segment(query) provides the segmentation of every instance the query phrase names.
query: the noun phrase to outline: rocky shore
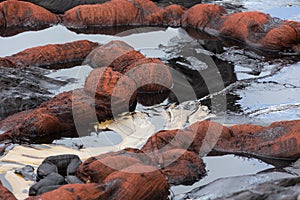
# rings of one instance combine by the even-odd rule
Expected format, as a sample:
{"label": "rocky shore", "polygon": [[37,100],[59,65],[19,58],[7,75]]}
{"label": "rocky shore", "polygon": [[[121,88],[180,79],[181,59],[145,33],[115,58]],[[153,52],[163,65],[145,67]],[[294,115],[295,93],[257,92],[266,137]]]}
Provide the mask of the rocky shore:
{"label": "rocky shore", "polygon": [[[78,156],[69,154],[49,157],[44,160],[37,170],[36,182],[29,190],[28,200],[41,199],[164,199],[170,198],[170,187],[176,185],[191,185],[205,176],[207,172],[202,157],[232,154],[240,156],[253,157],[274,165],[281,162],[287,163],[291,166],[283,168],[283,173],[271,172],[264,172],[255,175],[218,180],[206,186],[193,190],[184,197],[186,199],[199,197],[237,199],[283,199],[284,195],[290,199],[299,199],[299,174],[300,140],[299,136],[300,120],[280,121],[267,126],[248,124],[240,124],[228,126],[209,120],[203,120],[181,129],[161,130],[152,135],[140,149],[128,148],[91,157],[82,162]],[[117,40],[104,44],[100,44],[86,40],[82,40],[63,44],[54,44],[27,49],[13,55],[0,58],[0,70],[14,79],[9,82],[15,82],[16,92],[10,92],[1,99],[8,101],[23,92],[21,102],[13,104],[9,109],[1,108],[0,135],[0,144],[36,144],[51,143],[56,139],[86,136],[95,128],[94,124],[114,118],[125,112],[135,111],[138,101],[145,105],[152,105],[156,103],[147,99],[147,95],[162,96],[162,102],[173,87],[174,81],[169,65],[177,66],[178,60],[166,63],[159,59],[147,57],[126,43]],[[74,29],[84,29],[94,27],[129,26],[171,26],[197,29],[212,35],[238,41],[250,47],[277,55],[300,55],[300,22],[281,20],[259,12],[241,12],[230,14],[221,6],[209,4],[192,5],[181,2],[185,7],[179,5],[159,6],[154,2],[146,0],[129,1],[125,0],[101,1],[67,1],[59,8],[56,0],[48,4],[41,1],[23,1],[9,0],[0,2],[0,22],[1,36],[13,35],[26,30],[36,30],[58,24]],[[84,88],[61,93],[53,97],[50,92],[43,88],[41,83],[52,84],[56,87],[64,85],[63,81],[52,80],[41,75],[43,69],[63,69],[73,67],[83,63],[94,68],[85,80]],[[234,186],[225,192],[210,196],[206,193],[217,185],[228,185],[230,181],[245,183],[244,189]],[[16,199],[12,193],[0,184],[0,199]],[[258,181],[255,185],[245,184],[252,179],[265,179],[265,181]],[[17,80],[17,75],[28,78],[27,83]],[[227,86],[233,81],[223,77]],[[12,83],[2,89],[10,91]],[[27,77],[27,70],[35,72]],[[24,92],[23,87],[32,89]],[[25,101],[34,97],[33,101]],[[32,78],[37,82],[31,83]]]}

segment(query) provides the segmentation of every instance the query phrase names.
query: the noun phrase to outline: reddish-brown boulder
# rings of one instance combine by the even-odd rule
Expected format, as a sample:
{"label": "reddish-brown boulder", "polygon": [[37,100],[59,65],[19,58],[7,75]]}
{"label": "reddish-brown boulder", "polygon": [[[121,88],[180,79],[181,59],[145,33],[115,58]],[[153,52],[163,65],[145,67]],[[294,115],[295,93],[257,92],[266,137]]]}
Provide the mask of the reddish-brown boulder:
{"label": "reddish-brown boulder", "polygon": [[161,171],[166,177],[170,185],[177,185],[181,184],[186,185],[190,185],[194,183],[202,178],[206,175],[205,165],[200,157],[196,153],[182,149],[174,149],[161,153],[158,165],[161,166]]}
{"label": "reddish-brown boulder", "polygon": [[114,184],[115,190],[111,194],[110,199],[116,200],[119,199],[145,200],[162,199],[167,199],[169,194],[169,186],[167,181],[164,175],[156,167],[147,165],[140,164],[136,164],[128,167],[121,171],[117,171],[109,175],[104,181],[105,183],[109,184]]}
{"label": "reddish-brown boulder", "polygon": [[186,11],[182,19],[182,25],[191,27],[198,28],[207,32],[214,32],[219,29],[220,25],[220,17],[227,14],[226,10],[222,7],[218,5],[208,4],[197,4],[191,8]]}
{"label": "reddish-brown boulder", "polygon": [[90,5],[84,5],[78,6],[67,11],[65,13],[63,16],[63,25],[70,27],[75,27],[80,28],[89,27],[94,26],[92,27],[114,26],[134,24],[138,22],[139,10],[132,2],[124,0],[116,0],[110,1],[102,4]]}
{"label": "reddish-brown boulder", "polygon": [[220,138],[220,139],[214,148],[214,152],[221,154],[224,153],[231,153],[243,155],[253,155],[257,157],[268,158],[273,158],[278,159],[282,158],[295,159],[299,158],[300,154],[300,147],[299,149],[300,141],[299,135],[300,131],[300,123],[299,119],[294,121],[285,121],[272,123],[269,127],[265,127],[254,125],[236,125],[231,127],[232,137],[228,138]]}
{"label": "reddish-brown boulder", "polygon": [[94,95],[97,99],[105,97],[113,97],[111,100],[112,106],[119,106],[113,104],[121,102],[123,104],[127,102],[128,106],[132,105],[136,98],[136,91],[137,87],[134,81],[126,76],[125,76],[118,72],[114,71],[109,66],[104,68],[99,68],[95,69],[90,73],[85,82],[84,89],[86,93],[93,97]]}
{"label": "reddish-brown boulder", "polygon": [[90,184],[70,184],[62,186],[55,190],[48,192],[45,193],[41,195],[28,197],[26,200],[41,200],[39,199],[48,200],[58,199],[65,200],[73,200],[77,199],[84,200],[94,200],[105,199],[109,199],[111,193],[113,189],[113,185],[105,184],[98,184],[92,183]]}
{"label": "reddish-brown boulder", "polygon": [[106,44],[95,49],[88,55],[83,63],[83,64],[87,64],[94,68],[101,67],[107,67],[112,64],[113,61],[125,54],[135,49],[132,49],[134,48],[130,46],[126,43],[122,41],[115,40],[110,42]]}
{"label": "reddish-brown boulder", "polygon": [[123,69],[122,72],[124,74],[135,81],[138,88],[138,92],[159,92],[166,91],[170,89],[173,83],[173,81],[171,73],[168,66],[158,59],[154,58],[143,58],[138,60],[132,64]]}
{"label": "reddish-brown boulder", "polygon": [[93,200],[104,199],[117,200],[121,199],[140,200],[167,199],[169,194],[169,186],[164,176],[157,168],[153,166],[149,166],[141,164],[136,164],[126,168],[122,171],[116,171],[112,173],[104,180],[102,184],[91,183],[89,184],[71,184],[65,185],[57,189],[50,192],[45,193],[41,195],[33,197],[29,197],[25,200],[34,200],[41,199],[46,200],[55,199],[74,200],[72,199]]}
{"label": "reddish-brown boulder", "polygon": [[130,51],[128,51],[118,57],[112,61],[110,65],[108,66],[110,67],[114,70],[120,72],[120,73],[124,73],[125,72],[127,67],[135,62],[140,59],[145,58],[145,56],[139,52],[134,50]]}
{"label": "reddish-brown boulder", "polygon": [[110,174],[116,171],[120,171],[132,165],[139,163],[144,164],[151,165],[151,160],[141,151],[137,149],[123,149],[125,150],[98,155],[100,156],[91,157],[81,164],[77,170],[77,176],[85,182],[93,182],[100,183]]}
{"label": "reddish-brown boulder", "polygon": [[0,182],[0,199],[3,200],[17,200],[13,194],[5,187],[2,185],[1,180]]}
{"label": "reddish-brown boulder", "polygon": [[76,65],[80,65],[84,60],[89,53],[99,44],[85,40],[80,40],[82,41],[78,41],[62,44],[53,44],[37,47],[30,48],[16,54],[2,58],[0,58],[0,65],[6,67],[10,67],[14,68],[19,67],[29,67],[33,66],[38,67],[50,69],[58,69],[72,67]]}
{"label": "reddish-brown boulder", "polygon": [[[31,3],[20,1],[11,0],[7,1],[0,2],[0,22],[1,36],[13,35],[23,31],[19,29],[27,30],[38,28],[45,28],[58,23],[60,19],[56,15],[43,8],[38,6]],[[5,31],[8,30],[8,32]]]}

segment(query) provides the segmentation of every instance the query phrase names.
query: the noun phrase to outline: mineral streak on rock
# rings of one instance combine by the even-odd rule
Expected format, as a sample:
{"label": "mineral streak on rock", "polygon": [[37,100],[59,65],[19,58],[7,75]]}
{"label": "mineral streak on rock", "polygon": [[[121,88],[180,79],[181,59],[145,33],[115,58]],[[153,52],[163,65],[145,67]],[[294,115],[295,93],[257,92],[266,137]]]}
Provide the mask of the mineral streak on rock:
{"label": "mineral streak on rock", "polygon": [[0,3],[0,24],[1,36],[13,35],[23,31],[19,29],[29,30],[41,28],[45,28],[59,23],[59,19],[56,15],[41,7],[31,3],[20,1],[10,0],[8,1],[4,1]]}
{"label": "mineral streak on rock", "polygon": [[73,66],[81,64],[89,53],[96,47],[98,46],[98,43],[91,42],[87,40],[81,40],[77,41],[63,44],[51,44],[43,46],[30,48],[16,54],[2,58],[0,58],[0,66],[7,67],[16,68],[33,67],[33,66],[42,68],[51,69],[57,69],[73,67]]}

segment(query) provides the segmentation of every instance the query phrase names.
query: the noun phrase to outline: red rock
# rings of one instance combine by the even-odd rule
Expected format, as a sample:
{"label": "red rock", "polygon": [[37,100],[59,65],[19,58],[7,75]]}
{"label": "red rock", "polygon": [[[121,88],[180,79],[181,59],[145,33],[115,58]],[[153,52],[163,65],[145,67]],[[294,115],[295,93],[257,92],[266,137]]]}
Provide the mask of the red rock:
{"label": "red rock", "polygon": [[96,43],[85,40],[80,40],[82,41],[78,41],[62,44],[53,44],[37,47],[30,48],[16,54],[2,58],[0,58],[0,65],[6,67],[10,67],[14,68],[19,67],[29,67],[33,66],[38,67],[50,69],[56,69],[72,67],[76,65],[80,65],[86,57],[98,44]]}
{"label": "red rock", "polygon": [[220,20],[221,16],[225,15],[227,14],[226,10],[222,7],[218,5],[206,4],[198,4],[187,10],[182,19],[182,25],[191,27],[198,28],[207,32],[209,32],[219,30],[220,23],[219,19]]}
{"label": "red rock", "polygon": [[124,74],[135,81],[138,88],[138,92],[157,92],[168,91],[171,87],[173,85],[173,81],[171,73],[167,65],[166,65],[161,61],[159,59],[153,58],[143,58],[138,60],[132,64],[123,69],[122,72]]}
{"label": "red rock", "polygon": [[80,28],[94,26],[92,27],[114,26],[134,24],[138,22],[137,16],[139,16],[139,10],[132,2],[124,0],[114,0],[102,4],[90,5],[84,5],[78,6],[67,11],[65,13],[63,16],[63,25],[70,27],[75,27]]}
{"label": "red rock", "polygon": [[150,93],[139,93],[137,97],[137,101],[144,106],[151,106],[162,103],[165,100],[169,97],[170,93],[170,91],[164,91],[166,92]]}
{"label": "red rock", "polygon": [[77,199],[84,200],[92,200],[105,199],[109,199],[110,194],[113,190],[112,186],[111,186],[107,184],[97,184],[94,183],[90,184],[70,184],[62,186],[59,188],[55,190],[48,192],[45,193],[41,195],[28,197],[24,200],[41,200],[39,199],[48,200],[53,200],[57,199],[66,200],[73,200]]}
{"label": "red rock", "polygon": [[[3,120],[0,124],[0,129],[7,127],[6,128],[6,132],[0,135],[0,141],[8,140],[17,143],[49,143],[61,137],[76,137],[88,134],[90,129],[93,129],[92,124],[98,121],[102,121],[112,117],[111,101],[111,97],[105,97],[96,99],[88,95],[81,89],[63,93],[44,103],[38,108],[22,113],[18,113]],[[125,104],[119,103],[116,99],[115,103],[123,107],[117,108],[123,110],[127,108]],[[114,112],[121,111],[116,109],[115,108]]]}
{"label": "red rock", "polygon": [[153,166],[138,164],[129,167],[121,171],[117,171],[109,175],[104,181],[104,182],[108,184],[110,183],[114,185],[116,189],[111,193],[110,199],[117,200],[121,199],[142,200],[165,199],[167,199],[169,194],[169,186],[167,181],[163,174],[155,167]]}
{"label": "red rock", "polygon": [[113,152],[99,155],[99,156],[92,157],[88,159],[78,167],[77,172],[77,176],[85,182],[94,182],[99,183],[103,182],[106,177],[113,172],[122,170],[132,165],[139,163],[148,165],[151,164],[150,158],[147,157],[142,151],[135,149],[127,149],[116,152]]}
{"label": "red rock", "polygon": [[149,25],[162,26],[160,25],[167,26],[180,26],[181,24],[181,20],[183,13],[184,15],[184,9],[180,6],[176,5],[172,5],[167,7],[163,10],[160,10],[149,15],[145,18],[144,23],[145,25]]}
{"label": "red rock", "polygon": [[112,61],[110,65],[108,66],[110,67],[115,71],[117,71],[121,73],[124,73],[127,67],[135,62],[140,59],[145,58],[145,56],[139,52],[134,50],[130,51],[129,51],[121,55]]}
{"label": "red rock", "polygon": [[138,200],[167,199],[169,192],[169,186],[164,176],[156,167],[139,164],[136,164],[124,169],[126,171],[118,171],[114,172],[107,177],[102,184],[91,183],[89,184],[71,184],[65,185],[57,189],[50,192],[45,193],[41,195],[33,197],[29,197],[25,200],[36,200],[40,199],[47,200],[58,199],[71,200],[75,199],[90,200],[106,199],[115,200],[123,199]]}
{"label": "red rock", "polygon": [[156,162],[158,162],[161,151],[162,152],[173,149],[185,149],[194,152],[199,155],[204,155],[210,152],[216,143],[218,142],[219,138],[224,138],[226,139],[231,138],[231,133],[229,129],[215,122],[209,121],[201,121],[193,124],[183,130],[166,130],[160,131],[155,134],[148,139],[146,143],[141,149],[150,156]]}
{"label": "red rock", "polygon": [[85,92],[91,96],[95,96],[98,100],[104,97],[111,99],[111,103],[114,108],[119,109],[119,103],[123,104],[127,103],[128,107],[133,104],[136,99],[136,91],[137,87],[134,81],[126,76],[125,76],[118,72],[114,71],[109,67],[105,68],[98,68],[93,70],[87,78],[84,87]]}
{"label": "red rock", "polygon": [[285,121],[272,123],[269,127],[265,127],[254,125],[236,125],[231,127],[232,137],[230,138],[220,138],[214,149],[214,151],[221,154],[224,153],[231,153],[243,155],[250,155],[263,158],[273,158],[278,159],[282,158],[291,159],[295,159],[299,158],[300,154],[300,147],[299,149],[300,141],[299,135],[300,129],[300,123],[299,119],[294,121]]}
{"label": "red rock", "polygon": [[[0,29],[4,30],[2,36],[15,34],[19,32],[18,28],[29,29],[27,30],[33,29],[39,27],[45,28],[58,23],[60,19],[56,15],[43,8],[33,4],[27,2],[10,0],[8,1],[4,1],[0,3]],[[4,32],[7,30],[12,30],[8,34]]]}
{"label": "red rock", "polygon": [[161,168],[162,173],[166,176],[169,184],[172,185],[190,185],[194,183],[202,178],[206,175],[205,165],[200,157],[196,153],[182,149],[172,149],[161,154],[160,159],[158,164]]}
{"label": "red rock", "polygon": [[132,49],[134,48],[130,46],[126,43],[122,41],[115,40],[115,41],[108,42],[108,43],[95,49],[88,55],[83,63],[84,64],[88,64],[92,67],[94,68],[101,67],[107,67],[112,64],[112,62],[120,57],[125,54],[135,49]]}
{"label": "red rock", "polygon": [[5,187],[2,185],[1,180],[0,182],[0,199],[3,200],[17,200],[13,194]]}

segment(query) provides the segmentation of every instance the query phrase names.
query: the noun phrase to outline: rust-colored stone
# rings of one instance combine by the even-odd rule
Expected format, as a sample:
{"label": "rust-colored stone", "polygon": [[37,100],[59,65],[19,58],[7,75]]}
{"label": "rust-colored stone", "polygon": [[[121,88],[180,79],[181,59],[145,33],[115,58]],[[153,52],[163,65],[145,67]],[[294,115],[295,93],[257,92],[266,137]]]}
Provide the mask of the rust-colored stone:
{"label": "rust-colored stone", "polygon": [[109,66],[110,67],[114,70],[120,72],[120,73],[124,73],[127,67],[135,62],[140,59],[145,58],[145,56],[139,52],[134,50],[130,51],[129,51],[121,55],[115,59],[113,60]]}
{"label": "rust-colored stone", "polygon": [[83,64],[87,64],[94,68],[101,67],[107,67],[112,64],[113,61],[125,54],[135,49],[132,49],[134,48],[130,46],[126,43],[122,41],[115,40],[115,41],[108,42],[108,43],[95,49],[88,55],[83,63]]}
{"label": "rust-colored stone", "polygon": [[58,199],[69,200],[79,199],[82,200],[90,200],[105,199],[109,199],[110,193],[112,192],[113,186],[114,185],[104,184],[98,184],[92,183],[90,184],[70,184],[62,186],[55,190],[48,192],[45,193],[41,195],[28,197],[24,200],[41,200],[39,199],[48,200]]}
{"label": "rust-colored stone", "polygon": [[0,182],[0,199],[3,200],[17,200],[13,194],[5,187],[2,185],[1,180]]}
{"label": "rust-colored stone", "polygon": [[65,13],[63,16],[63,25],[70,27],[75,27],[80,28],[89,27],[94,26],[92,27],[114,26],[134,24],[137,23],[137,16],[139,16],[139,10],[132,2],[124,0],[116,0],[110,1],[102,4],[90,5],[84,5],[78,6],[67,11]]}
{"label": "rust-colored stone", "polygon": [[[89,133],[89,129],[93,129],[92,124],[112,117],[113,115],[111,105],[111,96],[96,99],[86,94],[81,88],[70,92],[65,92],[42,104],[39,108],[29,111],[13,115],[3,120],[0,124],[0,129],[6,126],[6,132],[0,135],[0,141],[9,140],[15,143],[49,143],[61,137],[77,137]],[[125,110],[129,107],[117,99],[115,99],[114,103],[121,106],[114,109],[116,115],[118,111],[120,112]]]}
{"label": "rust-colored stone", "polygon": [[109,183],[113,184],[114,182],[116,188],[113,193],[111,193],[110,199],[116,200],[121,199],[144,200],[163,199],[167,199],[169,194],[169,186],[167,181],[163,174],[156,167],[147,165],[140,164],[136,164],[128,167],[121,171],[117,171],[109,175],[104,181],[105,183],[109,184]]}
{"label": "rust-colored stone", "polygon": [[105,97],[111,97],[111,103],[114,108],[118,108],[120,101],[123,105],[126,101],[128,106],[132,105],[136,99],[136,91],[137,87],[134,81],[126,76],[125,76],[118,72],[114,71],[109,66],[105,68],[98,68],[93,70],[87,78],[84,86],[85,90],[89,95],[94,96],[98,99]]}
{"label": "rust-colored stone", "polygon": [[[2,33],[1,36],[11,35],[19,33],[21,31],[17,28],[29,29],[29,30],[34,28],[41,27],[45,28],[58,23],[60,19],[56,15],[43,8],[33,4],[26,2],[20,1],[11,0],[7,1],[0,2],[0,28]],[[6,35],[6,29],[11,30],[15,29],[13,32],[11,31]]]}
{"label": "rust-colored stone", "polygon": [[291,159],[295,159],[299,158],[300,154],[300,140],[299,136],[300,128],[300,120],[296,120],[292,121],[284,121],[272,123],[269,127],[265,127],[254,125],[236,125],[231,127],[232,134],[232,138],[220,138],[214,149],[214,151],[221,154],[224,153],[231,153],[243,155],[250,155],[263,158],[271,158],[278,159],[282,158]]}
{"label": "rust-colored stone", "polygon": [[173,81],[171,73],[167,65],[166,65],[161,61],[159,59],[153,58],[143,58],[138,60],[132,64],[123,69],[122,72],[124,74],[135,81],[137,85],[138,89],[138,92],[159,92],[166,91],[172,87]]}
{"label": "rust-colored stone", "polygon": [[188,26],[201,29],[202,30],[204,30],[208,32],[212,31],[214,32],[219,29],[220,21],[221,16],[227,14],[226,10],[222,7],[218,5],[206,4],[198,4],[187,10],[182,19],[182,25],[184,26]]}
{"label": "rust-colored stone", "polygon": [[77,172],[77,176],[85,182],[94,182],[99,183],[103,181],[108,175],[116,171],[122,170],[132,165],[139,163],[148,165],[151,164],[151,160],[141,151],[137,149],[125,149],[120,151],[103,154],[88,159],[78,167]]}
{"label": "rust-colored stone", "polygon": [[149,25],[162,26],[160,25],[167,26],[180,26],[181,24],[181,20],[183,13],[184,15],[184,10],[181,6],[175,5],[171,5],[162,10],[160,10],[151,14],[146,17],[145,16],[144,23],[145,25]]}
{"label": "rust-colored stone", "polygon": [[58,69],[72,67],[76,65],[81,65],[81,64],[89,53],[99,44],[92,42],[86,40],[77,41],[63,44],[53,44],[37,47],[30,48],[16,54],[2,58],[0,58],[0,65],[6,67],[10,67],[14,68],[19,67],[29,67],[33,66],[38,67],[50,69]]}
{"label": "rust-colored stone", "polygon": [[182,149],[172,149],[161,154],[160,158],[159,163],[162,169],[162,173],[166,176],[169,184],[172,185],[179,185],[181,184],[186,185],[190,185],[194,183],[202,178],[206,175],[205,165],[200,157],[196,153]]}

